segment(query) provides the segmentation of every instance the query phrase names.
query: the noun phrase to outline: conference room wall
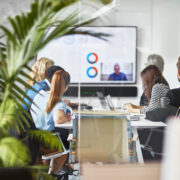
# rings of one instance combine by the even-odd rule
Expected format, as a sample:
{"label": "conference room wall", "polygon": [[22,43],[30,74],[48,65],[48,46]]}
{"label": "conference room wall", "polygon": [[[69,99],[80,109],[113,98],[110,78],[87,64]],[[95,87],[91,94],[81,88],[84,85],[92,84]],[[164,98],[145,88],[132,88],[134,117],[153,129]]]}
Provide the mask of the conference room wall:
{"label": "conference room wall", "polygon": [[[117,104],[121,101],[121,103],[125,102],[130,101],[135,103],[139,101],[139,98],[142,93],[142,89],[141,80],[139,75],[144,66],[144,63],[147,57],[151,53],[158,53],[162,55],[165,60],[165,64],[164,75],[168,81],[172,89],[179,86],[176,76],[176,66],[175,66],[180,49],[180,2],[177,0],[145,0],[116,0],[116,7],[112,10],[103,15],[91,25],[100,26],[107,25],[116,26],[138,26],[137,53],[137,78],[138,96],[133,98],[113,98],[114,103]],[[2,0],[0,3],[0,11],[1,23],[8,25],[7,21],[5,20],[7,16],[16,14],[22,11],[26,11],[29,7],[29,4],[34,0],[5,0],[7,1]],[[82,98],[81,101],[85,102],[92,101],[92,104],[98,104],[97,98],[88,99],[90,98]],[[88,9],[91,14],[93,6]],[[80,10],[82,11],[84,7],[80,6]],[[88,13],[88,10],[86,5],[86,13]],[[73,99],[71,100],[75,101],[78,99]]]}

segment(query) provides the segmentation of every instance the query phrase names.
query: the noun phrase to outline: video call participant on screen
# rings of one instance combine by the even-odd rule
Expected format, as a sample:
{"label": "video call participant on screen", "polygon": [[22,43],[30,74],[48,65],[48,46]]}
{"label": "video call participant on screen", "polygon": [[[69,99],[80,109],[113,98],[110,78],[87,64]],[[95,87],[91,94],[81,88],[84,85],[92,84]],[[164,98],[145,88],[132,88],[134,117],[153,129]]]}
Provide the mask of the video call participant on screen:
{"label": "video call participant on screen", "polygon": [[120,72],[120,65],[119,64],[115,64],[114,67],[114,73],[110,74],[109,78],[108,79],[108,80],[117,81],[115,80],[119,81],[122,80],[123,81],[127,81],[127,79],[126,75],[122,72]]}
{"label": "video call participant on screen", "polygon": [[[149,55],[145,64],[146,66],[153,65],[157,66],[161,72],[162,73],[163,73],[164,67],[164,61],[162,57],[163,56],[161,56],[157,54],[152,54],[150,55]],[[139,102],[140,106],[144,106],[148,105],[148,101],[147,96],[146,98],[144,91],[142,95],[141,94],[140,103]],[[162,76],[162,83],[167,86],[169,87],[169,85],[166,79]]]}

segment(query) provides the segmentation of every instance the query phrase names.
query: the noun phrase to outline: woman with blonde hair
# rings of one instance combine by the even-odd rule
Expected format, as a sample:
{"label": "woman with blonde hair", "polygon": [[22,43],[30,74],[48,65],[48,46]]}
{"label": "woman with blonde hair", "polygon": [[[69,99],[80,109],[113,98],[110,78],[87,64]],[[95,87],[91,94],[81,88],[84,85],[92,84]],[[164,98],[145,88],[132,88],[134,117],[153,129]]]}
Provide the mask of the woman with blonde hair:
{"label": "woman with blonde hair", "polygon": [[[37,83],[37,81],[41,81],[45,79],[45,74],[47,69],[52,66],[54,65],[54,63],[51,59],[44,57],[43,57],[39,59],[34,63],[33,67],[32,65],[32,70],[29,75],[30,75],[30,77],[36,81]],[[35,81],[29,80],[27,80],[27,83],[31,86],[33,86],[34,82]]]}

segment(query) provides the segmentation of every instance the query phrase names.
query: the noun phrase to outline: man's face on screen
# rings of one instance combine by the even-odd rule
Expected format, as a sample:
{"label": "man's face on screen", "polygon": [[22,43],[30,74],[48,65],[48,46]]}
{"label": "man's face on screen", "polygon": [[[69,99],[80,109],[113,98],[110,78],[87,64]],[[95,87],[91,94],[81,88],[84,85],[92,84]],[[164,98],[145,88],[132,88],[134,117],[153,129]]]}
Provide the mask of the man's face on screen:
{"label": "man's face on screen", "polygon": [[120,71],[120,66],[119,65],[115,65],[114,70],[115,74],[118,75],[119,75]]}

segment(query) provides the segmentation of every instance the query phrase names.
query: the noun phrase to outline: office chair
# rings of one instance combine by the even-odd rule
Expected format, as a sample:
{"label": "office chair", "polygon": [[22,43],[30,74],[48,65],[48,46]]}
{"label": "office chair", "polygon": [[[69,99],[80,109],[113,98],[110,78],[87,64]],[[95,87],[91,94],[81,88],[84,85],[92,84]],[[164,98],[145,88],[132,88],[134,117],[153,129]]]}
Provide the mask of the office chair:
{"label": "office chair", "polygon": [[69,150],[66,149],[61,139],[60,135],[61,134],[56,132],[55,134],[58,138],[61,143],[62,143],[63,151],[61,152],[57,151],[59,152],[56,152],[48,154],[42,156],[42,160],[50,160],[50,165],[48,173],[50,174],[54,173],[51,171],[53,171],[53,167],[54,161],[55,159],[69,154]]}
{"label": "office chair", "polygon": [[[162,152],[163,142],[164,136],[164,132],[165,134],[164,128],[158,128],[154,129],[149,129],[151,130],[146,129],[138,131],[139,136],[140,140],[141,146],[145,151],[143,151],[144,159],[146,160],[161,159],[164,154]],[[166,123],[166,120],[168,117],[175,116],[177,112],[177,108],[170,105],[169,105],[165,108],[159,108],[153,111],[147,112],[146,114],[146,118],[152,121],[161,121],[165,123]]]}

